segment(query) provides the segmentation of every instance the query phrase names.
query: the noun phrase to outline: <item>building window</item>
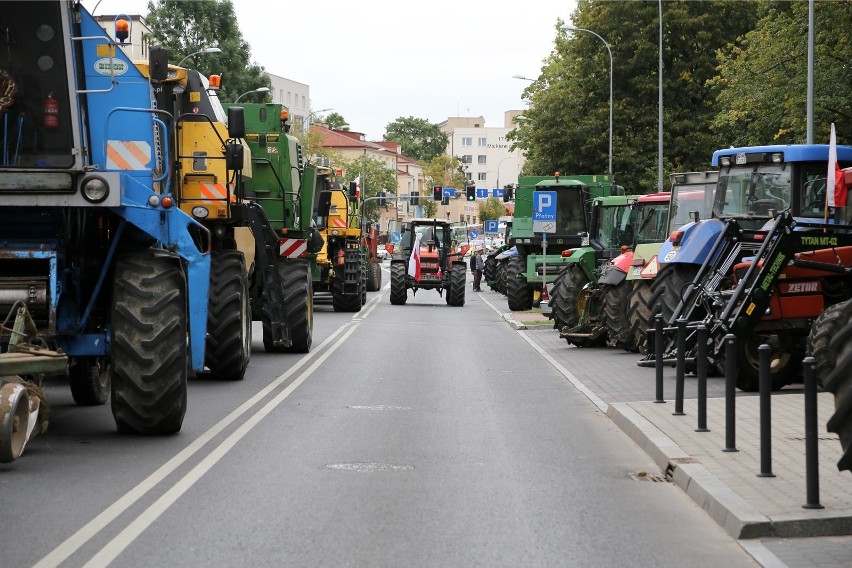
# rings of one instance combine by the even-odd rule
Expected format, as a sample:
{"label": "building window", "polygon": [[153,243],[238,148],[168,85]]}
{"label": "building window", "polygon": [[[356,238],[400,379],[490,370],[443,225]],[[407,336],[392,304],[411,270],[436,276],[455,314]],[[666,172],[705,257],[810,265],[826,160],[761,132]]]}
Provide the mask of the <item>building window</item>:
{"label": "building window", "polygon": [[464,146],[472,146],[472,137],[462,137],[461,142],[463,147]]}
{"label": "building window", "polygon": [[478,181],[486,181],[487,179],[487,173],[485,172],[479,172],[478,175]]}
{"label": "building window", "polygon": [[464,216],[465,215],[461,214],[459,216],[459,222],[464,222]]}
{"label": "building window", "polygon": [[485,165],[487,163],[486,160],[487,155],[478,155],[477,158],[478,158],[478,162],[477,163],[481,165]]}
{"label": "building window", "polygon": [[284,93],[283,89],[279,89],[279,101],[282,105],[284,102],[284,97],[283,93]]}
{"label": "building window", "polygon": [[292,102],[292,93],[288,91],[287,94],[287,105],[288,107],[291,106]]}
{"label": "building window", "polygon": [[472,162],[472,155],[463,155],[461,158],[461,162],[465,164],[471,164]]}
{"label": "building window", "polygon": [[478,145],[479,147],[483,147],[487,146],[487,138],[485,137],[479,137],[478,140]]}
{"label": "building window", "polygon": [[477,223],[476,216],[473,216],[472,224],[476,225],[475,224]]}
{"label": "building window", "polygon": [[302,109],[306,109],[306,98],[303,94],[302,99]]}
{"label": "building window", "polygon": [[466,171],[465,176],[468,181],[471,181],[472,179],[472,173]]}

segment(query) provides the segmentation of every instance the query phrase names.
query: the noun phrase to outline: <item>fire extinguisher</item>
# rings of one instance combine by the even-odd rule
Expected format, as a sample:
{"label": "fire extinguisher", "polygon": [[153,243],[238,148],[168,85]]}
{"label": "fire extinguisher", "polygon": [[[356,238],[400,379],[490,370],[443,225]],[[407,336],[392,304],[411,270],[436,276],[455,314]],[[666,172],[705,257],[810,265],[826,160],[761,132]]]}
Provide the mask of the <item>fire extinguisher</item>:
{"label": "fire extinguisher", "polygon": [[44,113],[44,129],[51,130],[58,128],[59,122],[59,104],[52,91],[48,96],[44,103],[43,111]]}

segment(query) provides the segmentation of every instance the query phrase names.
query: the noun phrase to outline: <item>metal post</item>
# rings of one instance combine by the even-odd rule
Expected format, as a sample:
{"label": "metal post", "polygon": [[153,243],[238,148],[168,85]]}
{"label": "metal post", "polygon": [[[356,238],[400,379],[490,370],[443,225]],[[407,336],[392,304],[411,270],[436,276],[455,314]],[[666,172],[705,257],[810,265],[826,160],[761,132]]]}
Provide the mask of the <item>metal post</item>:
{"label": "metal post", "polygon": [[765,344],[761,344],[758,349],[759,355],[759,400],[760,414],[759,418],[760,428],[760,454],[761,470],[757,477],[776,477],[772,472],[771,461],[771,372],[770,364],[771,347]]}
{"label": "metal post", "polygon": [[711,431],[707,427],[707,328],[701,324],[696,331],[697,342],[696,363],[697,385],[697,425],[696,432],[707,432]]}
{"label": "metal post", "polygon": [[678,318],[676,322],[676,371],[675,410],[672,415],[679,416],[686,415],[683,411],[684,388],[685,372],[685,352],[686,330],[686,320],[683,318]]}
{"label": "metal post", "polygon": [[663,389],[664,384],[663,349],[663,316],[657,313],[654,317],[654,345],[655,361],[656,383],[656,396],[655,403],[665,403]]}
{"label": "metal post", "polygon": [[818,448],[818,433],[817,426],[818,420],[817,397],[817,385],[815,369],[816,360],[812,357],[806,357],[803,361],[804,381],[805,423],[806,482],[806,489],[807,501],[803,508],[810,509],[823,509],[819,497]]}
{"label": "metal post", "polygon": [[[547,233],[543,231],[542,236],[542,257],[543,265],[542,263],[543,281],[543,289],[545,289],[547,285]],[[539,295],[539,300],[541,297]]]}
{"label": "metal post", "polygon": [[736,431],[736,377],[737,373],[736,358],[736,336],[728,333],[725,337],[725,387],[726,409],[726,431],[724,452],[739,452],[735,445]]}

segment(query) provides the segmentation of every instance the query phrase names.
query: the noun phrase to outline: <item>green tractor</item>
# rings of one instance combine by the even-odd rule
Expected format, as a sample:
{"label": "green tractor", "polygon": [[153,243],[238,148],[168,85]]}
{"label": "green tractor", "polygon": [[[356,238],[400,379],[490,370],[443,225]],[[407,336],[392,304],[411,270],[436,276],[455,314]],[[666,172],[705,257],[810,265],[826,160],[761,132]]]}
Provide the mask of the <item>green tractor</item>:
{"label": "green tractor", "polygon": [[246,131],[245,138],[251,154],[250,176],[243,175],[245,197],[263,207],[269,223],[263,230],[275,232],[265,242],[277,242],[277,250],[273,251],[283,291],[283,310],[290,335],[291,345],[277,348],[267,338],[271,336],[266,328],[268,319],[261,312],[271,308],[258,301],[252,303],[253,319],[264,321],[264,344],[267,351],[286,352],[309,352],[312,341],[313,307],[312,274],[318,252],[323,248],[323,238],[312,223],[312,213],[316,196],[316,169],[303,161],[301,144],[289,133],[288,114],[281,104],[263,103],[248,103],[239,105],[244,109]]}
{"label": "green tractor", "polygon": [[[539,301],[542,288],[547,284],[554,282],[564,266],[571,262],[562,252],[589,245],[589,204],[593,198],[612,195],[614,187],[608,176],[585,175],[568,177],[560,177],[558,173],[552,177],[521,177],[515,193],[515,207],[512,225],[512,234],[508,244],[517,252],[502,259],[505,267],[506,293],[509,309],[513,311],[527,310]],[[535,231],[533,213],[535,192],[555,192],[556,197],[553,232]]]}

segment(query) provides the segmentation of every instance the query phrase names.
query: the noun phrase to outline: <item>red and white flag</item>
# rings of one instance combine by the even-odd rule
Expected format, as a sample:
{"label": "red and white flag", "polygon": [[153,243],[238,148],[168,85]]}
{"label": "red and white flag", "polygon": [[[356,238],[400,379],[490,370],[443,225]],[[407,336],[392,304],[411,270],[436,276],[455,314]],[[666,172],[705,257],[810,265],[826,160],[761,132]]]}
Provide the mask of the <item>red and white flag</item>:
{"label": "red and white flag", "polygon": [[836,136],[835,127],[834,123],[831,124],[830,139],[829,156],[826,189],[826,207],[846,207],[848,189],[845,182],[845,173],[839,166],[837,159]]}
{"label": "red and white flag", "polygon": [[414,277],[415,281],[419,281],[421,272],[420,253],[421,234],[417,234],[413,245],[408,267],[408,274]]}

